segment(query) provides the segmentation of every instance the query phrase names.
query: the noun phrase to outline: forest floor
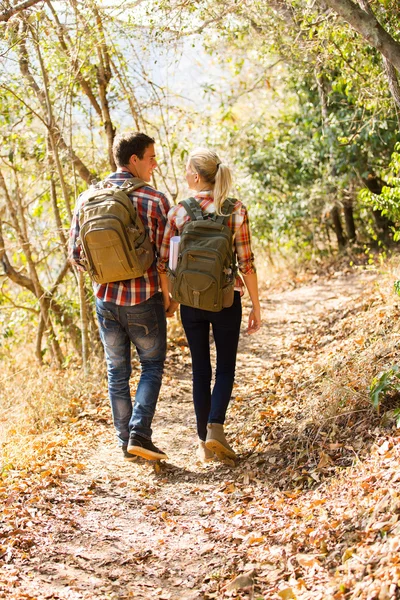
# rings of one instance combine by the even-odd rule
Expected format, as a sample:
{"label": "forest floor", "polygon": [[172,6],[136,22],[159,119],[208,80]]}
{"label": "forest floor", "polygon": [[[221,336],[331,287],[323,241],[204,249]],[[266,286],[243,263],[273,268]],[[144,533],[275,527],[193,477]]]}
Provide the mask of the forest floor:
{"label": "forest floor", "polygon": [[[263,325],[258,335],[241,334],[235,387],[227,421],[227,434],[239,457],[235,466],[213,462],[204,466],[196,460],[189,352],[177,323],[172,328],[166,372],[153,428],[155,443],[169,454],[168,462],[124,461],[115,444],[104,377],[79,397],[71,398],[70,415],[36,444],[35,456],[25,468],[8,465],[0,482],[2,525],[0,532],[0,599],[81,599],[206,600],[216,598],[320,600],[358,598],[383,600],[400,597],[400,433],[394,422],[395,395],[386,394],[379,416],[371,407],[367,389],[374,375],[396,362],[400,335],[397,323],[400,312],[389,281],[382,284],[377,273],[347,271],[312,279],[289,290],[262,290]],[[138,378],[137,367],[132,378],[132,390]]]}

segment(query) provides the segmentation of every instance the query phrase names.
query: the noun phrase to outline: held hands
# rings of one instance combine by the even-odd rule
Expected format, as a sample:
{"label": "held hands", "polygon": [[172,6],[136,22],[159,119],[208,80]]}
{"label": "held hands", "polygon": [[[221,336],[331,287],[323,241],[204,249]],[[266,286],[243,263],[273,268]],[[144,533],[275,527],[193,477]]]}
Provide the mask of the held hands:
{"label": "held hands", "polygon": [[252,334],[256,332],[260,329],[261,323],[261,315],[260,308],[255,308],[253,307],[250,312],[249,317],[248,323],[247,334]]}
{"label": "held hands", "polygon": [[172,299],[171,299],[169,304],[167,308],[166,306],[166,317],[169,318],[173,316],[177,309],[179,305],[179,303]]}

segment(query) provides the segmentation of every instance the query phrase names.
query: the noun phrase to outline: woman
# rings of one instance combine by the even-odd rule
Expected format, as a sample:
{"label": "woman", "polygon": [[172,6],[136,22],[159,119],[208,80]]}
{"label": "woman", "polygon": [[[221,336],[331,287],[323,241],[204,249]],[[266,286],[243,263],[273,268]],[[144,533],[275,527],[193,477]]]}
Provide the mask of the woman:
{"label": "woman", "polygon": [[[241,300],[243,293],[243,281],[249,293],[252,304],[247,332],[251,334],[260,328],[261,320],[257,278],[250,241],[250,234],[247,211],[243,204],[238,200],[234,204],[232,213],[227,222],[233,234],[233,248],[237,256],[239,270],[243,279],[239,275],[236,280],[233,305],[218,312],[213,312],[181,305],[181,318],[191,353],[193,378],[193,397],[199,439],[198,456],[204,462],[211,460],[215,455],[222,460],[235,458],[235,453],[226,439],[223,427],[234,381],[237,350],[242,313]],[[230,169],[222,163],[216,153],[207,149],[199,148],[190,153],[186,169],[186,180],[203,212],[223,214],[221,208],[230,191],[232,179]],[[162,278],[166,276],[166,266],[168,261],[170,240],[172,236],[181,235],[184,224],[191,219],[183,206],[179,204],[169,211],[159,262],[159,271]],[[209,336],[211,324],[216,348],[216,370],[215,383],[211,391],[212,370],[211,365]],[[177,303],[172,302],[166,315],[170,316],[177,307]]]}

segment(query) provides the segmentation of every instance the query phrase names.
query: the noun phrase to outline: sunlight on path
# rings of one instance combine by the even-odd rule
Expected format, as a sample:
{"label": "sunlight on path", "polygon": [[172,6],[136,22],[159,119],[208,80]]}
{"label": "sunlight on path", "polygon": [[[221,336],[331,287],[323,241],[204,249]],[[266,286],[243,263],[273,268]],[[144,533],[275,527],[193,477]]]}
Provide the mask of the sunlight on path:
{"label": "sunlight on path", "polygon": [[[195,458],[196,431],[191,396],[190,364],[187,347],[182,347],[181,352],[170,355],[154,424],[154,441],[170,455],[166,464],[150,464],[140,459],[136,462],[125,462],[115,445],[112,427],[100,422],[94,435],[76,446],[77,459],[84,465],[78,473],[69,475],[65,483],[69,495],[78,499],[76,503],[60,509],[58,519],[48,523],[40,558],[20,567],[19,576],[28,598],[80,599],[131,598],[146,600],[194,600],[229,597],[225,582],[240,573],[251,573],[257,565],[252,562],[251,547],[266,539],[265,524],[270,518],[268,505],[274,503],[279,494],[257,470],[257,454],[244,456],[235,469],[216,463],[205,466],[199,464]],[[275,362],[286,356],[294,333],[302,333],[326,311],[345,309],[352,297],[359,295],[369,277],[353,275],[269,296],[265,293],[262,301],[264,323],[258,336],[241,336],[233,405],[245,402],[248,389],[258,381],[271,377]],[[235,445],[247,439],[246,424],[233,422],[234,409],[228,416],[228,431],[242,431]],[[257,501],[257,508],[251,516],[245,517],[244,508]],[[244,591],[240,598],[253,598]]]}

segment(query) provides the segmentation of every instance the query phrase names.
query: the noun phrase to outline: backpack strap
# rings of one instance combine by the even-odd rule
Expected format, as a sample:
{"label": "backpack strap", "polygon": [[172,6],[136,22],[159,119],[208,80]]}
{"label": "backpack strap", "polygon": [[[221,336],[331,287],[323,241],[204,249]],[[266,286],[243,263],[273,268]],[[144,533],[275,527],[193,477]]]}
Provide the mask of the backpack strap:
{"label": "backpack strap", "polygon": [[204,220],[204,215],[200,205],[195,198],[191,197],[189,199],[179,202],[185,209],[190,218],[194,221],[199,220]]}
{"label": "backpack strap", "polygon": [[135,191],[139,188],[145,186],[149,186],[146,182],[139,178],[135,177],[123,181],[125,182],[120,186],[120,189],[124,191],[125,193],[129,194]]}
{"label": "backpack strap", "polygon": [[[120,190],[124,192],[128,195],[132,193],[141,187],[149,185],[140,178],[134,177],[124,181],[124,182],[121,186],[117,186]],[[141,244],[143,240],[146,235],[146,230],[144,225],[138,214],[135,206],[132,201],[132,208],[134,215],[133,220],[140,233],[140,237],[138,239],[138,243]]]}
{"label": "backpack strap", "polygon": [[214,221],[218,223],[224,224],[226,225],[228,220],[232,213],[235,205],[236,204],[236,200],[232,198],[227,198],[224,202],[221,207],[221,212],[224,214],[218,215],[215,213],[212,217]]}

